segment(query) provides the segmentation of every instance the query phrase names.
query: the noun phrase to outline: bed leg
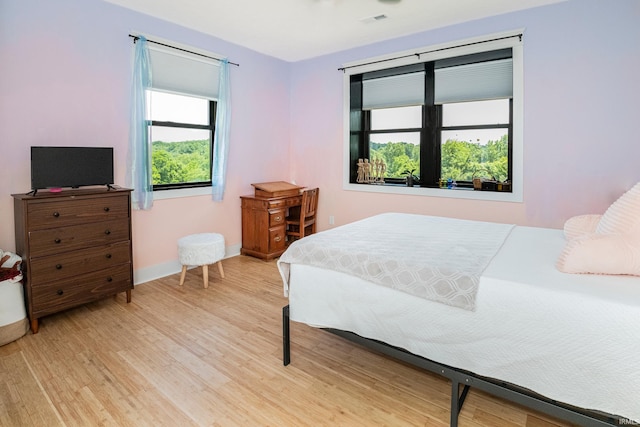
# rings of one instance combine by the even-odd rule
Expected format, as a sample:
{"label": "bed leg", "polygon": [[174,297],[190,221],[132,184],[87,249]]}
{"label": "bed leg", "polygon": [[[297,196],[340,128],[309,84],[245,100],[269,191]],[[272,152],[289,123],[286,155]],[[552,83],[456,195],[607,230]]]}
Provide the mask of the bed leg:
{"label": "bed leg", "polygon": [[450,427],[458,427],[458,417],[460,409],[459,398],[459,383],[456,379],[452,379],[451,403],[450,412]]}
{"label": "bed leg", "polygon": [[283,307],[282,312],[283,339],[283,365],[286,366],[290,363],[290,336],[289,313],[289,305]]}
{"label": "bed leg", "polygon": [[466,397],[470,388],[470,386],[468,385],[464,385],[463,390],[460,396],[459,401],[458,412],[460,412],[461,411]]}
{"label": "bed leg", "polygon": [[466,397],[470,388],[470,385],[464,385],[462,393],[460,393],[459,387],[460,383],[456,379],[452,379],[451,409],[450,427],[457,427],[458,423],[458,417],[464,403]]}

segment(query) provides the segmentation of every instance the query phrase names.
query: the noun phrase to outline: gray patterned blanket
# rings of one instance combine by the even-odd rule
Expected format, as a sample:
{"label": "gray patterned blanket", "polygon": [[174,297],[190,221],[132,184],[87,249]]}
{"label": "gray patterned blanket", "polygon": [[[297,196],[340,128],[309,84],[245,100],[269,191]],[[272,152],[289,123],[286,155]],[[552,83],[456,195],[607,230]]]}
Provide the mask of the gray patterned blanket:
{"label": "gray patterned blanket", "polygon": [[278,260],[277,264],[284,283],[285,297],[288,293],[290,264],[304,264],[337,271],[433,301],[473,311],[481,274],[502,245],[514,226],[510,224],[503,224],[410,214],[388,213],[378,215],[349,224],[308,236],[293,243]]}

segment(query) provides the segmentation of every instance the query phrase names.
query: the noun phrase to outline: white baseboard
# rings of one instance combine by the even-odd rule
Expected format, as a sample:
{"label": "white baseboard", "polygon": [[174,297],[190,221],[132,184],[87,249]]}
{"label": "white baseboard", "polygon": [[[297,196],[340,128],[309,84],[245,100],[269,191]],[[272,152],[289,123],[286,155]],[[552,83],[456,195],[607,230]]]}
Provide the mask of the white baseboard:
{"label": "white baseboard", "polygon": [[[182,266],[177,259],[171,261],[135,270],[134,273],[134,285],[136,285],[175,274],[180,273]],[[230,246],[225,247],[225,258],[228,258],[240,255],[241,244]]]}

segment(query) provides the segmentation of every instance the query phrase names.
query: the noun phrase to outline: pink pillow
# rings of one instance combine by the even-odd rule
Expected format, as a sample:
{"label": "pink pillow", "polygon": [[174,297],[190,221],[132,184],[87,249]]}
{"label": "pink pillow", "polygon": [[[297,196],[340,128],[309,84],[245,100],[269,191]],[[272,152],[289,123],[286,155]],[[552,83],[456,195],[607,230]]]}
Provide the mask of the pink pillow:
{"label": "pink pillow", "polygon": [[561,272],[570,273],[584,273],[640,276],[640,234],[593,234],[576,238],[568,242],[565,248],[557,260],[556,266]]}
{"label": "pink pillow", "polygon": [[602,234],[615,233],[627,233],[640,232],[640,182],[624,194],[607,209],[596,228],[596,233]]}
{"label": "pink pillow", "polygon": [[602,215],[592,214],[583,215],[575,216],[566,221],[564,225],[564,234],[566,239],[569,240],[589,234],[594,233]]}

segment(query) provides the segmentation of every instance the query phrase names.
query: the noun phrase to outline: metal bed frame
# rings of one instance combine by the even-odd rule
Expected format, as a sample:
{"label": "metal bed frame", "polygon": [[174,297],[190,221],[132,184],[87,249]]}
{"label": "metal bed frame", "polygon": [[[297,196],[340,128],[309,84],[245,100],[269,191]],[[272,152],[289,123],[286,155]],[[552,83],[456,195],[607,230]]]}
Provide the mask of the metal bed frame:
{"label": "metal bed frame", "polygon": [[[365,338],[351,332],[327,328],[321,328],[327,331],[360,345],[423,369],[441,375],[451,381],[451,398],[450,427],[458,427],[458,417],[470,388],[473,387],[556,418],[587,427],[617,426],[625,424],[626,419],[621,417],[603,413],[589,411],[549,399],[518,386],[490,378],[479,376],[470,372],[454,368],[425,358],[377,340]],[[285,367],[290,364],[290,328],[289,305],[282,308],[283,344],[283,363]]]}

